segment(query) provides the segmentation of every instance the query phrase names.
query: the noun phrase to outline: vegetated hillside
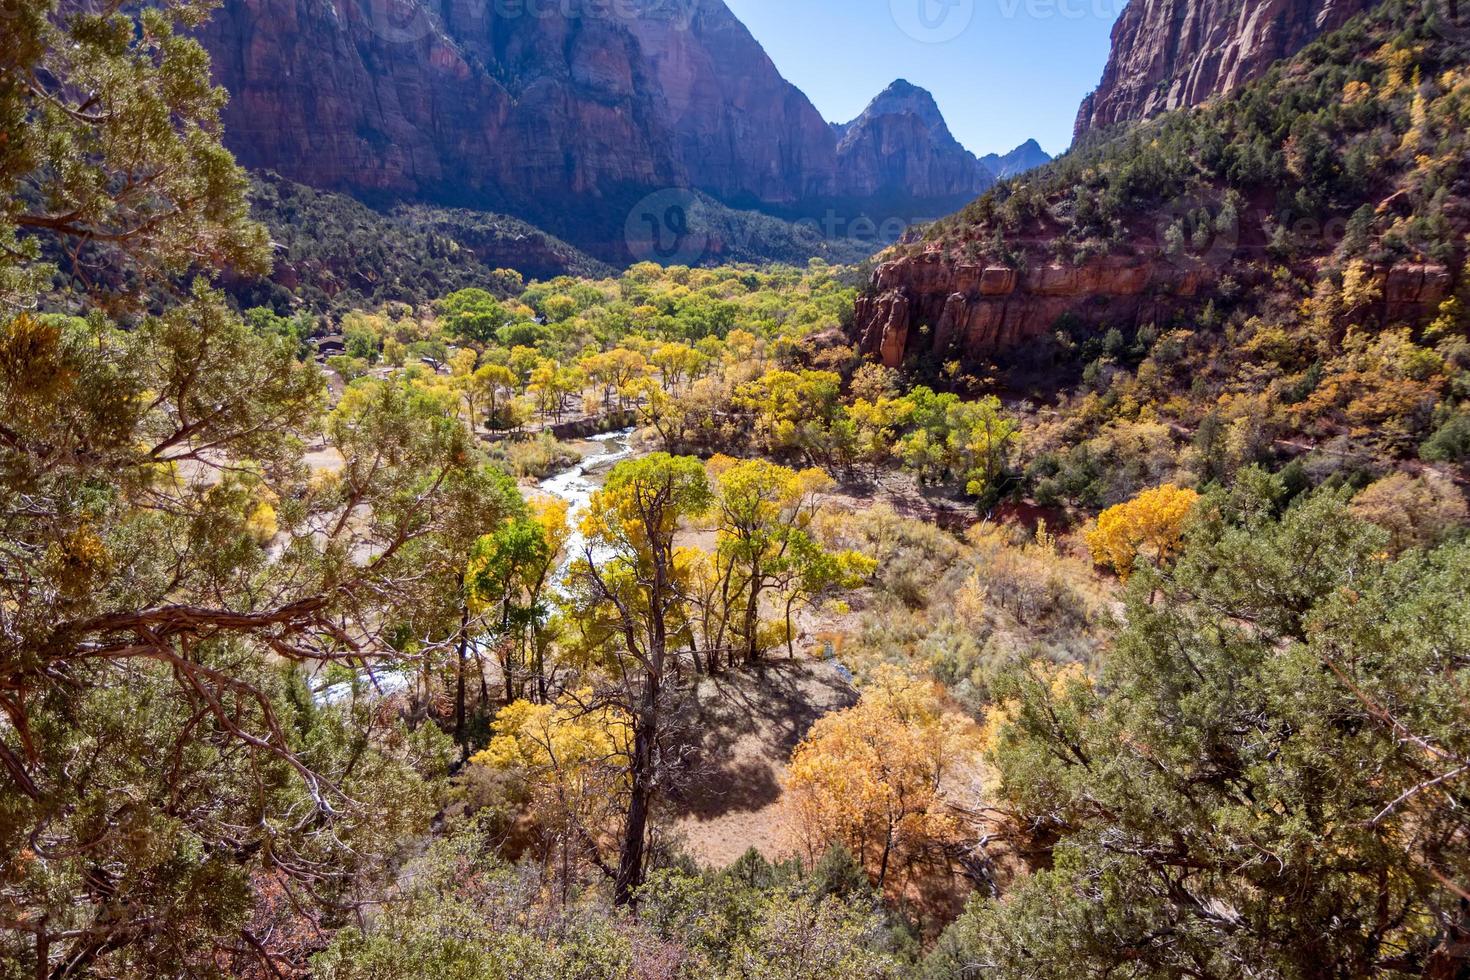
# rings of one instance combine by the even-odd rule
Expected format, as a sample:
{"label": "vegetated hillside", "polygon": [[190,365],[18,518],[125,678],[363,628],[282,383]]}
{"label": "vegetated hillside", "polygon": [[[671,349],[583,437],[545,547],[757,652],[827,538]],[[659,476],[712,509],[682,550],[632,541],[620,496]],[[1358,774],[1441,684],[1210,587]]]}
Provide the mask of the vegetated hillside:
{"label": "vegetated hillside", "polygon": [[[243,307],[267,306],[282,314],[295,309],[339,313],[397,302],[418,306],[464,287],[479,286],[504,295],[519,284],[503,274],[509,270],[525,280],[572,276],[602,279],[614,270],[569,244],[514,217],[486,212],[405,204],[378,211],[345,194],[315,190],[269,173],[254,175],[251,194],[252,215],[267,226],[274,246],[274,266],[269,278],[230,278],[226,285]],[[658,235],[633,244],[662,260],[705,265],[751,261],[804,262],[815,255],[837,262],[858,262],[892,240],[869,236],[827,238],[816,224],[794,223],[755,212],[737,212],[704,195],[675,194],[666,205],[679,214],[678,228],[661,228]],[[663,222],[667,216],[661,206],[652,216]],[[632,234],[647,236],[635,226]]]}
{"label": "vegetated hillside", "polygon": [[1208,108],[1177,112],[1071,154],[1026,178],[997,187],[963,211],[930,227],[923,241],[894,249],[858,303],[854,329],[864,351],[930,371],[949,361],[995,367],[1047,397],[1076,383],[1108,414],[1137,414],[1145,404],[1192,429],[1211,412],[1253,417],[1279,434],[1364,439],[1412,454],[1466,395],[1463,369],[1470,361],[1465,318],[1470,72],[1465,36],[1419,4],[1394,2],[1352,22],[1234,96]]}
{"label": "vegetated hillside", "polygon": [[274,266],[268,279],[234,278],[229,289],[245,307],[268,306],[281,313],[301,307],[314,312],[345,311],[396,301],[418,305],[457,289],[473,286],[494,288],[500,270],[514,270],[527,278],[548,278],[565,274],[599,277],[611,269],[577,249],[517,219],[490,213],[404,205],[380,213],[346,195],[315,190],[268,173],[254,176],[250,196],[253,217],[267,226],[274,249]]}

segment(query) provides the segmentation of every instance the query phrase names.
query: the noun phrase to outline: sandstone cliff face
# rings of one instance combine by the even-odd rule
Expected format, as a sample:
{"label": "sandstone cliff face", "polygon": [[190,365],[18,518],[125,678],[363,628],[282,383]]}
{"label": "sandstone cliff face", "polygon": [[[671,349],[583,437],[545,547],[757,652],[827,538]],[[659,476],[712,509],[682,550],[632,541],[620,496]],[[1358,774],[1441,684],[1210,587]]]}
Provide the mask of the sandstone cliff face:
{"label": "sandstone cliff face", "polygon": [[[1053,331],[1064,316],[1095,327],[1132,327],[1166,323],[1175,312],[1198,306],[1222,272],[1215,264],[1191,258],[1169,259],[1153,251],[1095,257],[1078,266],[1034,256],[1024,271],[981,261],[972,261],[935,247],[880,266],[855,306],[854,329],[860,351],[895,369],[911,358],[931,355],[968,364],[1005,358]],[[1453,276],[1446,266],[1430,263],[1404,263],[1371,269],[1381,299],[1377,313],[1385,322],[1414,319],[1434,310],[1452,293]]]}
{"label": "sandstone cliff face", "polygon": [[227,141],[240,160],[319,187],[506,206],[596,195],[618,186],[657,187],[687,184],[730,196],[746,193],[760,200],[793,200],[812,189],[829,190],[833,154],[826,125],[805,97],[782,80],[754,42],[719,0],[646,0],[637,17],[625,16],[630,4],[534,5],[454,0],[237,0],[223,6],[203,32],[219,81],[233,96],[225,114]]}
{"label": "sandstone cliff face", "polygon": [[972,363],[1003,354],[1051,332],[1061,316],[1071,315],[1087,321],[1125,323],[1161,319],[1180,301],[1193,297],[1199,288],[1200,271],[1145,255],[1100,257],[1080,266],[1040,261],[1021,272],[1006,266],[962,259],[937,248],[879,266],[866,293],[858,301],[854,319],[861,352],[879,357],[886,366],[898,367],[909,357],[930,355]]}
{"label": "sandstone cliff face", "polygon": [[1273,63],[1296,53],[1319,36],[1337,28],[1353,16],[1374,5],[1374,0],[1130,0],[1113,29],[1111,54],[1098,88],[1083,101],[1074,130],[1078,139],[1093,130],[1121,122],[1147,118],[1162,111],[1194,105],[1232,91],[1263,74]]}
{"label": "sandstone cliff face", "polygon": [[[1338,188],[1331,208],[1346,215],[1364,205],[1384,219],[1373,226],[1384,240],[1355,256],[1345,254],[1337,237],[1308,231],[1289,235],[1285,253],[1276,244],[1280,216],[1294,206],[1309,178],[1239,176],[1197,154],[1201,175],[1129,196],[1100,235],[1082,208],[1101,209],[1100,195],[1062,169],[1033,176],[1024,207],[1009,213],[997,197],[936,227],[921,247],[912,238],[879,267],[856,308],[852,336],[863,352],[893,367],[911,360],[1025,366],[1038,341],[1065,324],[1101,330],[1148,325],[1193,327],[1210,304],[1234,317],[1288,319],[1303,297],[1279,273],[1284,266],[1299,285],[1342,271],[1346,261],[1374,256],[1375,307],[1352,311],[1361,327],[1421,324],[1434,315],[1454,285],[1458,231],[1410,248],[1388,247],[1389,223],[1412,212],[1422,219],[1430,211],[1449,228],[1463,228],[1463,194],[1413,202],[1418,163],[1406,152],[1392,160],[1370,197],[1356,188]],[[1089,107],[1110,121],[1140,116],[1239,87],[1281,53],[1366,8],[1368,0],[1262,0],[1250,3],[1207,0],[1132,0],[1117,28],[1108,77]],[[1095,168],[1112,192],[1133,165],[1159,157],[1121,136],[1107,144],[1079,148],[1080,170]],[[1367,35],[1331,52],[1331,63],[1341,69],[1400,29],[1386,18],[1377,18]],[[1304,57],[1266,96],[1288,98],[1320,85]],[[1225,128],[1243,116],[1226,106],[1201,119]],[[1240,137],[1265,146],[1273,138],[1265,127]],[[1160,94],[1143,79],[1175,78]],[[1334,134],[1340,151],[1358,135]]]}
{"label": "sandstone cliff face", "polygon": [[837,148],[838,173],[844,194],[859,197],[885,197],[908,196],[919,201],[968,200],[987,189],[995,180],[975,156],[953,138],[930,92],[899,79],[875,99],[856,120],[833,129],[840,138]]}
{"label": "sandstone cliff face", "polygon": [[630,206],[648,192],[678,187],[702,190],[730,204],[792,213],[891,192],[903,199],[963,202],[983,188],[982,172],[939,120],[900,111],[882,113],[858,128],[847,151],[807,98],[786,80],[722,0],[629,0],[562,4],[511,0],[229,0],[201,32],[219,81],[232,95],[224,116],[226,141],[242,163],[321,188],[377,198],[469,206],[517,214],[614,259]]}

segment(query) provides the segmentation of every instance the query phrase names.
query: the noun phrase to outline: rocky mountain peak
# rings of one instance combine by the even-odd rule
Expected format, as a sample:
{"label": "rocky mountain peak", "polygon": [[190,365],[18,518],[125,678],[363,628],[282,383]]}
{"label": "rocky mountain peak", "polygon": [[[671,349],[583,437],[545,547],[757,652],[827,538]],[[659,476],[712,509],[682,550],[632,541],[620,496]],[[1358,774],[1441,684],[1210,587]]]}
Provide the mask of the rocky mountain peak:
{"label": "rocky mountain peak", "polygon": [[936,138],[957,143],[954,139],[932,93],[903,79],[897,79],[874,98],[857,118],[837,128],[840,135],[844,136],[882,116],[898,115],[909,116],[921,122]]}
{"label": "rocky mountain peak", "polygon": [[1020,175],[1050,162],[1052,157],[1043,150],[1036,140],[1030,139],[1006,154],[989,154],[981,158],[981,162],[995,177],[1004,179]]}
{"label": "rocky mountain peak", "polygon": [[897,79],[874,98],[859,116],[847,124],[834,124],[832,128],[838,140],[838,173],[864,196],[896,204],[906,192],[941,211],[955,207],[986,189],[995,180],[976,158],[954,138],[932,93],[903,79]]}

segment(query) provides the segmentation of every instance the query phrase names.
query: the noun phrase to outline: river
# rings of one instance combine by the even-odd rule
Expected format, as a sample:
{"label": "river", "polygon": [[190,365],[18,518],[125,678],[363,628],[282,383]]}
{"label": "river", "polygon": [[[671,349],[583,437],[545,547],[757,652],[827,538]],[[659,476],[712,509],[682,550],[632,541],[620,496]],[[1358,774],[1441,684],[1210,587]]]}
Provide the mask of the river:
{"label": "river", "polygon": [[[581,462],[538,483],[537,488],[542,494],[562,500],[568,503],[571,533],[566,543],[563,561],[556,574],[555,588],[561,588],[561,582],[573,559],[583,555],[585,540],[578,529],[580,513],[598,487],[594,474],[600,475],[618,462],[636,455],[630,441],[634,430],[629,428],[591,437],[588,441],[598,444],[602,451],[585,456]],[[373,670],[359,672],[356,683],[343,681],[320,688],[314,693],[314,700],[321,705],[338,705],[350,703],[356,695],[364,695],[376,700],[379,695],[392,695],[409,690],[414,680],[409,670],[400,671],[390,664]],[[594,552],[594,560],[606,560],[607,556]]]}
{"label": "river", "polygon": [[[599,444],[603,452],[585,456],[582,461],[569,469],[540,481],[537,486],[541,493],[566,502],[569,506],[570,535],[566,543],[563,563],[557,573],[558,583],[572,560],[583,555],[586,542],[579,530],[580,513],[600,485],[592,474],[602,474],[618,462],[635,456],[631,441],[634,430],[629,428],[592,437],[588,441]],[[594,560],[606,560],[607,556],[594,552]]]}

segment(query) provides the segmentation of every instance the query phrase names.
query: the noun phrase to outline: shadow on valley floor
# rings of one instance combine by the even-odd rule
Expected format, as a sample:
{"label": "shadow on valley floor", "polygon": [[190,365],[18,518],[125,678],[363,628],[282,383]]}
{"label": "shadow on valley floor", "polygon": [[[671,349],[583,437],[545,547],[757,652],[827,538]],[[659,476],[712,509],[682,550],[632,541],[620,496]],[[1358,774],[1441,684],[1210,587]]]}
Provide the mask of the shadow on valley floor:
{"label": "shadow on valley floor", "polygon": [[697,822],[714,821],[727,816],[770,810],[779,802],[782,792],[781,779],[791,752],[820,716],[854,703],[855,693],[834,663],[806,659],[775,659],[757,668],[733,670],[716,677],[703,679],[695,692],[696,708],[691,732],[698,741],[689,762],[689,775],[672,800],[676,813]]}
{"label": "shadow on valley floor", "polygon": [[981,519],[973,501],[954,488],[924,486],[907,473],[892,471],[875,475],[857,471],[841,476],[835,488],[826,495],[827,503],[837,509],[853,513],[862,513],[879,504],[889,506],[896,516],[931,523],[953,533],[961,533]]}

